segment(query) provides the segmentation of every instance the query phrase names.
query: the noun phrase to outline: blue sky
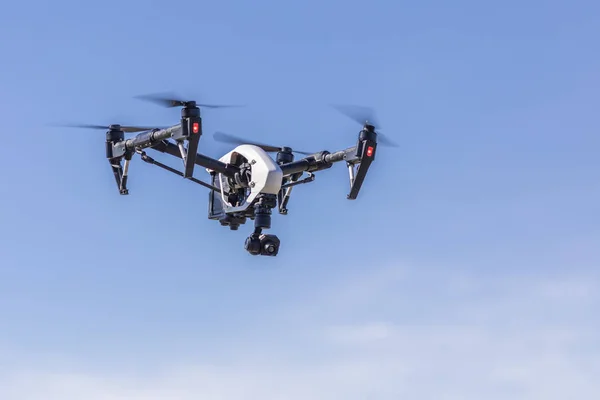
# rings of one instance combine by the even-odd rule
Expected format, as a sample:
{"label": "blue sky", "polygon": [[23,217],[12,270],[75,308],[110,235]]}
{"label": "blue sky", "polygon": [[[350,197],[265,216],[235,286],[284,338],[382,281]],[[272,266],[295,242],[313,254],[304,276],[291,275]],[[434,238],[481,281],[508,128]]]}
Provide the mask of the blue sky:
{"label": "blue sky", "polygon": [[[448,2],[234,1],[191,5],[163,2],[10,2],[0,14],[0,78],[4,150],[0,242],[0,398],[5,399],[288,399],[397,399],[401,395],[417,399],[533,399],[596,398],[600,393],[598,328],[600,240],[599,76],[600,5],[593,1],[485,3],[463,0]],[[54,122],[176,124],[180,112],[132,99],[136,95],[172,90],[203,102],[247,104],[243,109],[205,110],[201,152],[218,158],[231,148],[210,138],[217,129],[250,139],[312,151],[341,149],[353,144],[359,127],[327,106],[332,103],[359,104],[376,108],[384,132],[401,146],[397,149],[381,148],[358,200],[347,201],[348,177],[343,164],[318,174],[314,183],[294,189],[288,216],[274,215],[272,232],[283,240],[277,259],[251,257],[242,249],[251,224],[234,233],[207,218],[207,190],[135,159],[130,171],[130,197],[119,197],[104,155],[103,132],[47,127]],[[179,168],[177,160],[156,156]]]}

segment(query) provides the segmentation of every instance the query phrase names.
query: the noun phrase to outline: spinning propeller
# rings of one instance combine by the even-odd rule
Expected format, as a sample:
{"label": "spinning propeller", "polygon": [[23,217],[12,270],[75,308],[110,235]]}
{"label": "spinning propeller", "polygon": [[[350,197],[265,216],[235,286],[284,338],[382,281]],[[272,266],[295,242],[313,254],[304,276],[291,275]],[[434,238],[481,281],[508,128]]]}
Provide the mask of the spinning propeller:
{"label": "spinning propeller", "polygon": [[125,132],[130,133],[149,131],[155,129],[163,129],[166,127],[151,127],[129,126],[117,124],[106,125],[84,124],[58,124],[52,126],[63,127],[82,128],[86,129],[105,130],[113,130]]}
{"label": "spinning propeller", "polygon": [[256,146],[261,148],[267,152],[292,152],[305,155],[309,155],[314,153],[294,150],[289,147],[285,146],[280,147],[254,142],[249,141],[226,133],[218,131],[213,134],[213,138],[218,141],[228,143],[239,145],[247,144]]}
{"label": "spinning propeller", "polygon": [[360,124],[366,129],[371,131],[377,134],[378,142],[381,145],[391,147],[397,147],[399,146],[381,133],[379,131],[375,132],[376,126],[380,126],[376,120],[375,113],[373,109],[364,106],[348,105],[331,105],[334,109]]}
{"label": "spinning propeller", "polygon": [[194,107],[217,108],[221,108],[244,107],[241,105],[219,105],[199,103],[195,101],[191,100],[182,100],[176,95],[172,93],[157,93],[153,94],[149,94],[145,95],[135,96],[135,98],[143,100],[152,102],[161,106],[169,108],[178,107]]}

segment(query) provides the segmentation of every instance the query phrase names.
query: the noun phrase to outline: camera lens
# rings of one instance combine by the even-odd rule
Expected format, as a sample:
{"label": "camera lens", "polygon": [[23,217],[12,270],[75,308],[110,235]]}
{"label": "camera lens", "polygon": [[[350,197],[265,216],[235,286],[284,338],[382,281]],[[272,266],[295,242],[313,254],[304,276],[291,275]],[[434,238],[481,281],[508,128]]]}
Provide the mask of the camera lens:
{"label": "camera lens", "polygon": [[274,235],[266,235],[264,234],[260,236],[261,242],[261,254],[267,256],[276,256],[279,250],[280,240]]}
{"label": "camera lens", "polygon": [[270,254],[274,253],[276,251],[276,247],[275,246],[273,243],[268,243],[266,244],[265,245],[265,250]]}

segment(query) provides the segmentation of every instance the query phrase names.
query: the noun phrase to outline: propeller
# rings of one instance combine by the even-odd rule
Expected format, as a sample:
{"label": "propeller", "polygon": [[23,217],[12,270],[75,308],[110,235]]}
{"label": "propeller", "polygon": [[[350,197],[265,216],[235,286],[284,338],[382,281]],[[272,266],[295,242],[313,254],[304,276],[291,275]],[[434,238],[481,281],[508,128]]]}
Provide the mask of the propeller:
{"label": "propeller", "polygon": [[390,147],[398,147],[398,145],[392,141],[383,134],[379,132],[378,128],[379,124],[377,121],[374,110],[368,107],[353,105],[347,105],[333,104],[332,107],[349,118],[363,126],[371,126],[375,129],[377,129],[377,136],[379,144]]}
{"label": "propeller", "polygon": [[[261,148],[267,152],[276,152],[285,151],[286,147],[273,146],[255,142],[252,142],[232,135],[222,132],[218,131],[213,134],[213,137],[216,141],[230,143],[238,145],[248,144],[249,145],[253,145]],[[313,154],[314,153],[294,150],[290,151],[300,154],[307,155]]]}
{"label": "propeller", "polygon": [[82,128],[86,129],[109,130],[120,130],[124,132],[130,133],[148,131],[155,129],[164,129],[167,127],[149,127],[133,126],[129,126],[117,124],[106,125],[84,124],[55,124],[51,126],[61,127]]}
{"label": "propeller", "polygon": [[181,100],[181,98],[175,94],[171,93],[153,93],[155,94],[150,94],[135,96],[134,98],[147,101],[152,102],[161,106],[169,108],[178,107],[195,106],[209,108],[221,108],[244,107],[241,105],[224,105],[204,104],[200,104],[195,101],[191,100]]}

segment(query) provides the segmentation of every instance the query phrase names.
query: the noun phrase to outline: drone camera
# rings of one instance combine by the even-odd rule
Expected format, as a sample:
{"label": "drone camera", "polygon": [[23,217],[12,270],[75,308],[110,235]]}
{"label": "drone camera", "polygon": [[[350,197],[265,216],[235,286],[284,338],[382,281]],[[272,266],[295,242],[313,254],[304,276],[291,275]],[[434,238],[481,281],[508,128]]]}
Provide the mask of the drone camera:
{"label": "drone camera", "polygon": [[259,236],[253,235],[247,238],[245,244],[245,249],[252,255],[272,256],[273,257],[277,255],[279,251],[280,243],[280,239],[276,235],[264,234],[260,234]]}
{"label": "drone camera", "polygon": [[276,235],[264,234],[260,235],[261,251],[261,255],[266,256],[276,256],[278,253],[280,245],[280,240]]}

